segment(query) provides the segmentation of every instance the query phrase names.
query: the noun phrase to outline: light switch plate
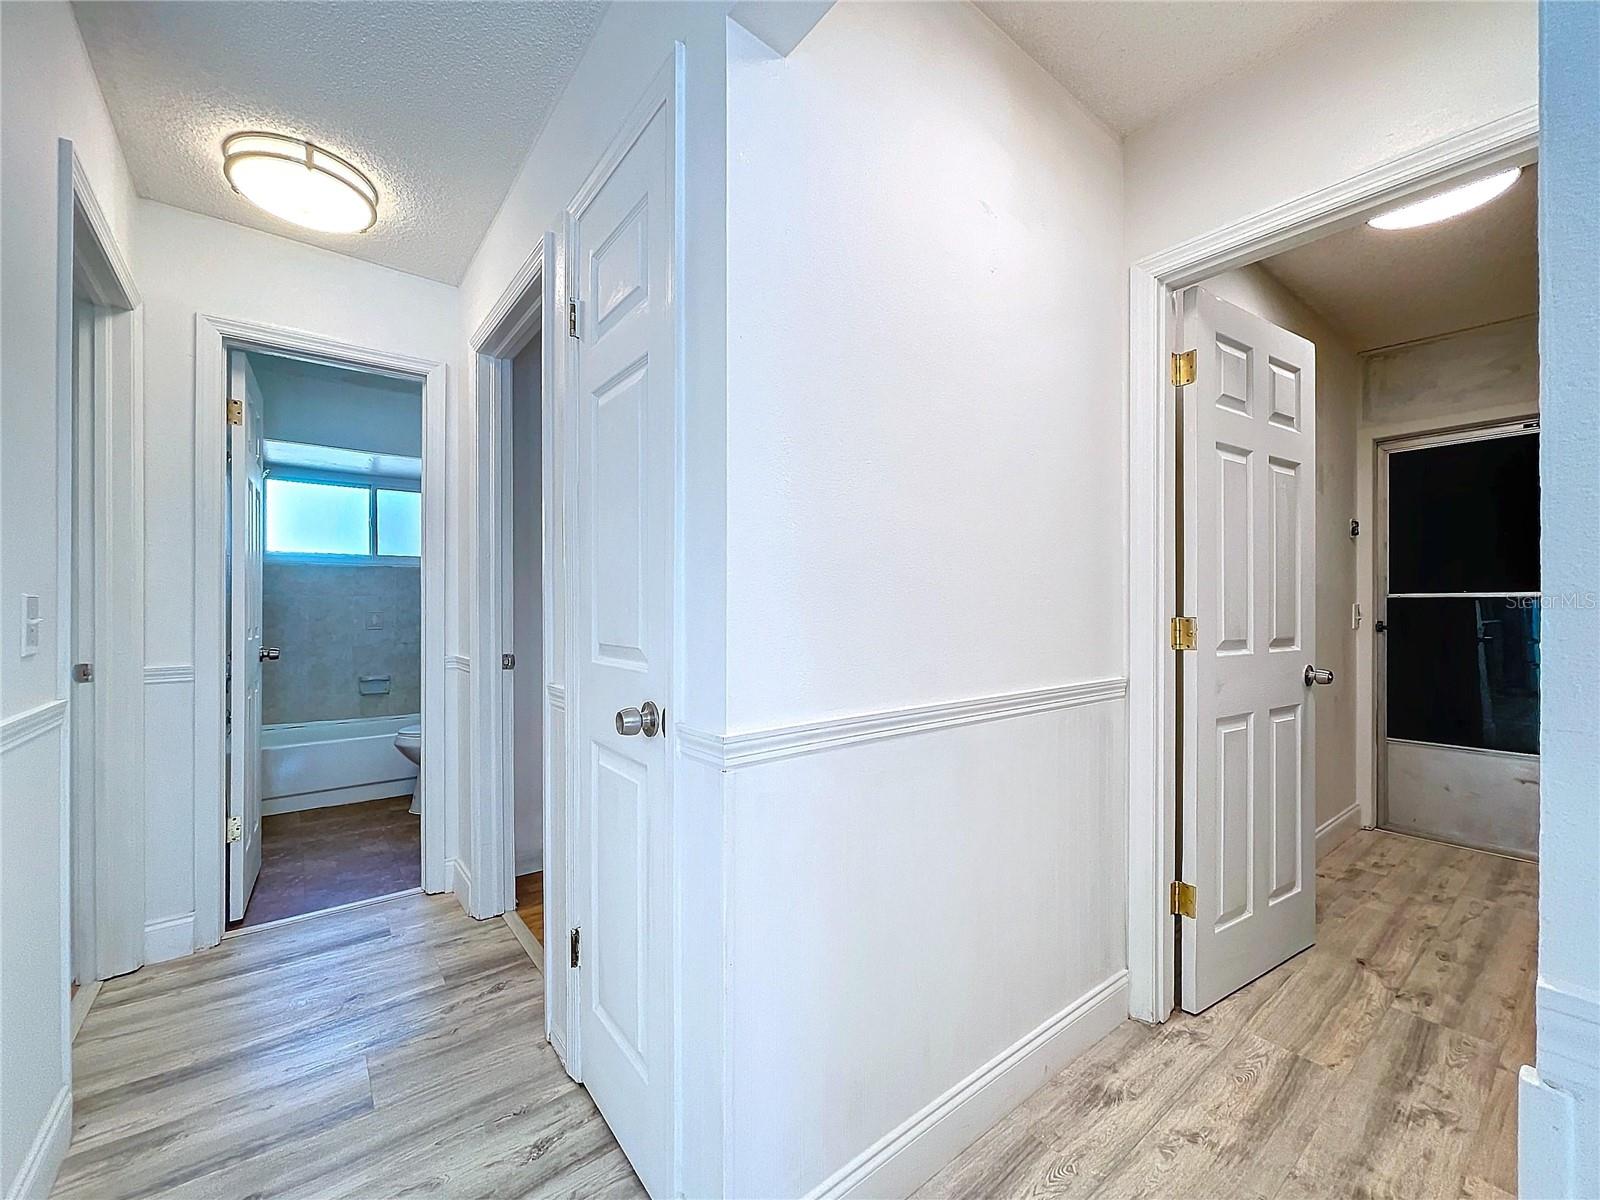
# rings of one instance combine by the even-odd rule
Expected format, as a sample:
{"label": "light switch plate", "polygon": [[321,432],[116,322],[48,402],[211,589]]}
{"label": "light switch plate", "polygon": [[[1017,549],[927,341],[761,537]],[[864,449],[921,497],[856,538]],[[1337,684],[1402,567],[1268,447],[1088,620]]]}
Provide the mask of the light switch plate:
{"label": "light switch plate", "polygon": [[40,597],[32,594],[22,594],[22,633],[20,656],[24,658],[37,654],[40,648],[42,620],[40,613]]}

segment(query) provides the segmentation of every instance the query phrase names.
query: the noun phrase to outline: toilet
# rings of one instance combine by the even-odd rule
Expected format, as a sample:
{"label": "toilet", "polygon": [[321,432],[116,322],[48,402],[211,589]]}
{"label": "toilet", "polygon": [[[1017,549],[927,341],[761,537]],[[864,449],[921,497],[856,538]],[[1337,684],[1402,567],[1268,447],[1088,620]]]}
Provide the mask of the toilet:
{"label": "toilet", "polygon": [[[421,724],[413,724],[403,728],[395,735],[394,744],[396,749],[410,761],[420,766],[421,752]],[[420,814],[420,772],[414,790],[409,812],[414,815]]]}

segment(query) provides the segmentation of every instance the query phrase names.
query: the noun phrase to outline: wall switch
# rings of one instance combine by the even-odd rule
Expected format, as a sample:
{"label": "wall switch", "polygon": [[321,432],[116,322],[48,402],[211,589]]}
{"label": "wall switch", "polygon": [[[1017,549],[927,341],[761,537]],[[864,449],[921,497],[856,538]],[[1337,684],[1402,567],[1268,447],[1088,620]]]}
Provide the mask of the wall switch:
{"label": "wall switch", "polygon": [[1353,603],[1351,614],[1351,626],[1352,630],[1357,630],[1361,627],[1362,617],[1361,607],[1359,603]]}
{"label": "wall switch", "polygon": [[40,599],[38,595],[22,594],[22,632],[20,656],[26,658],[37,654],[40,648],[42,620],[40,613]]}

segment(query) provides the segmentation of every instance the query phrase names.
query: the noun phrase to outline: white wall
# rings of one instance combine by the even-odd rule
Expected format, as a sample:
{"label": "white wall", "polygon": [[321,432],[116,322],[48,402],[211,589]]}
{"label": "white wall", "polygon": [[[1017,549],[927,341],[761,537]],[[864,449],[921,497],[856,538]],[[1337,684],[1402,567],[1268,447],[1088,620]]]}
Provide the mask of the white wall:
{"label": "white wall", "polygon": [[[0,4],[0,111],[4,114],[0,143],[0,264],[0,504],[5,518],[0,533],[0,957],[0,1195],[43,1194],[53,1179],[70,1130],[65,949],[65,853],[62,701],[67,695],[58,657],[63,625],[57,586],[57,272],[58,138],[70,138],[124,254],[129,253],[133,187],[69,7],[64,3]],[[21,596],[39,595],[44,622],[38,655],[19,657]]]}
{"label": "white wall", "polygon": [[1600,908],[1594,904],[1595,868],[1600,859],[1600,588],[1600,553],[1594,534],[1600,523],[1600,404],[1595,347],[1600,344],[1600,209],[1594,201],[1600,190],[1600,88],[1596,88],[1596,63],[1600,61],[1600,6],[1551,4],[1541,6],[1542,138],[1540,178],[1542,441],[1542,523],[1543,651],[1540,926],[1537,1002],[1537,1068],[1523,1068],[1520,1095],[1519,1190],[1523,1196],[1580,1198],[1600,1195]]}
{"label": "white wall", "polygon": [[1349,537],[1349,523],[1356,513],[1356,430],[1361,402],[1362,361],[1334,327],[1257,264],[1205,280],[1202,286],[1227,301],[1310,340],[1316,348],[1317,449],[1316,474],[1316,664],[1335,670],[1335,685],[1316,689],[1316,823],[1329,832],[1318,840],[1318,853],[1323,853],[1357,826],[1355,634],[1351,626],[1351,606],[1357,599],[1357,540]]}
{"label": "white wall", "polygon": [[[146,306],[146,653],[149,666],[193,666],[195,619],[192,592],[173,583],[193,579],[194,529],[195,314],[199,313],[307,330],[335,340],[450,363],[450,403],[459,393],[459,314],[456,288],[150,201],[140,201],[137,209],[135,265]],[[195,896],[193,778],[195,714],[195,682],[170,671],[146,688],[147,950],[153,958],[185,952],[181,932],[200,904],[215,901]],[[447,599],[447,637],[460,629],[457,601]],[[447,644],[445,653],[464,652],[464,644]]]}
{"label": "white wall", "polygon": [[[1125,1017],[1124,848],[1121,679],[1124,667],[1122,162],[1119,144],[995,27],[969,5],[838,4],[786,60],[737,30],[731,39],[728,86],[728,727],[738,734],[794,736],[795,727],[823,723],[803,752],[763,757],[730,772],[726,802],[728,1097],[727,1195],[794,1195],[850,1177],[885,1195],[913,1185],[1079,1049],[1066,1024],[1077,1003],[1108,982],[1110,999],[1072,1029],[1096,1033]],[[876,713],[903,729],[909,707],[977,701],[983,720],[880,740],[828,743],[838,717]],[[998,1072],[1010,1052],[1021,1065],[965,1105],[939,1099],[974,1071]],[[1116,680],[1097,702],[1064,708],[1060,688]],[[936,1110],[946,1119],[918,1142],[906,1123]],[[1049,689],[1041,710],[1009,711],[1016,694]]]}
{"label": "white wall", "polygon": [[1227,80],[1185,104],[1169,118],[1130,136],[1126,141],[1127,251],[1131,262],[1347,178],[1439,140],[1532,107],[1537,102],[1536,4],[1448,0],[1438,3],[1358,5],[1251,72]]}
{"label": "white wall", "polygon": [[543,864],[543,713],[544,679],[540,668],[543,650],[541,434],[541,378],[542,338],[536,336],[512,361],[512,447],[513,630],[516,664],[513,679],[516,732],[513,749],[514,829],[514,869],[518,875],[540,870]]}

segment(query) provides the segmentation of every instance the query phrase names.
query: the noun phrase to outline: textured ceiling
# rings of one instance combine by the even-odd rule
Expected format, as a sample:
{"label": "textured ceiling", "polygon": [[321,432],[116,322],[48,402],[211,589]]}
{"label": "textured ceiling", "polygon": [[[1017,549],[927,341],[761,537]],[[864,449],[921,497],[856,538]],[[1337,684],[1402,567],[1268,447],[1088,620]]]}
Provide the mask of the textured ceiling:
{"label": "textured ceiling", "polygon": [[[599,3],[391,2],[109,2],[78,0],[73,7],[140,195],[449,283],[457,282],[570,76],[604,9]],[[260,128],[305,137],[351,160],[373,179],[380,193],[378,225],[363,235],[328,235],[302,229],[258,210],[231,190],[221,173],[220,144],[229,132]]]}
{"label": "textured ceiling", "polygon": [[1264,3],[1259,0],[1190,0],[1184,3],[1140,3],[1129,0],[978,0],[977,7],[1111,129],[1125,135],[1153,123],[1187,98],[1269,56],[1355,4],[1317,0],[1294,3]]}
{"label": "textured ceiling", "polygon": [[1363,223],[1263,261],[1266,270],[1344,333],[1353,349],[1366,351],[1531,314],[1537,311],[1536,170],[1529,166],[1510,190],[1481,208],[1438,224],[1407,230],[1377,230]]}

